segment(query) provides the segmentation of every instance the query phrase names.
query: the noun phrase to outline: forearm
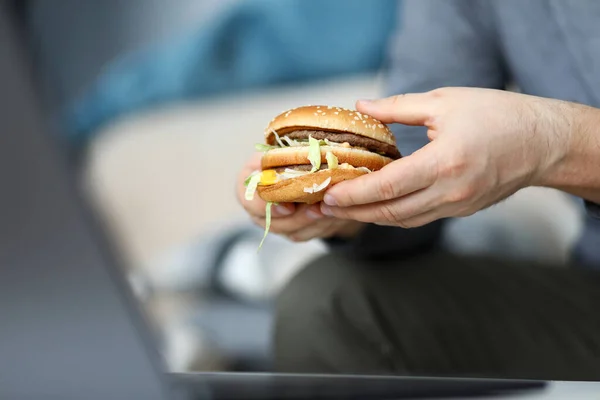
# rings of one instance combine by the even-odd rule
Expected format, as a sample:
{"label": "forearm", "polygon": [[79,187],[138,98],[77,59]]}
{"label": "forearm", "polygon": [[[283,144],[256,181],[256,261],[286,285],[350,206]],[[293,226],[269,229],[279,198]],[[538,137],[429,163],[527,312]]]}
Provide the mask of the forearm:
{"label": "forearm", "polygon": [[[489,32],[485,29],[492,24],[483,4],[473,5],[469,0],[463,0],[448,2],[432,0],[405,0],[403,4],[397,32],[394,36],[388,59],[390,67],[387,73],[386,94],[391,95],[400,93],[421,92],[448,85],[499,88],[504,87],[504,74],[501,61],[495,49],[487,39]],[[364,259],[389,258],[397,259],[421,252],[436,246],[440,243],[444,222],[440,220],[419,228],[407,229],[385,226],[369,225],[351,240],[341,238],[325,241],[331,250],[353,257]],[[401,153],[407,156],[429,143],[426,128],[397,124],[391,126]]]}
{"label": "forearm", "polygon": [[600,109],[576,104],[569,104],[566,110],[567,117],[562,117],[562,122],[556,124],[560,130],[556,135],[564,135],[568,140],[556,142],[560,146],[565,146],[559,152],[560,156],[555,164],[545,172],[542,181],[542,186],[552,187],[572,194],[595,203],[600,203]]}

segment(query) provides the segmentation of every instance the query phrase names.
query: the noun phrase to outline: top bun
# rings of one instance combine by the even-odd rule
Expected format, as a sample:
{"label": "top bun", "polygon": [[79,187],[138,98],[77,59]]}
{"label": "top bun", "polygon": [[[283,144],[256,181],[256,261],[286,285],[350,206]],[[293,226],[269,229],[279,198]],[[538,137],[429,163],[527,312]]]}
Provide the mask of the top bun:
{"label": "top bun", "polygon": [[267,143],[272,142],[273,130],[280,136],[288,132],[299,130],[319,130],[335,132],[347,132],[366,137],[395,146],[395,140],[393,135],[387,126],[378,120],[354,110],[330,106],[316,105],[318,106],[306,106],[295,108],[284,112],[272,119],[265,131],[265,138]]}

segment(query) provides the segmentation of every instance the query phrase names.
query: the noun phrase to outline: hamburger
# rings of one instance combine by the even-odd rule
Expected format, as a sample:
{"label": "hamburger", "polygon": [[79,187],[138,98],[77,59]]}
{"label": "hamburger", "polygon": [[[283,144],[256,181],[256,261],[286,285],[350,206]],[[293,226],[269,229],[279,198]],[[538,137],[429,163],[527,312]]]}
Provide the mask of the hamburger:
{"label": "hamburger", "polygon": [[313,204],[323,199],[325,189],[342,181],[354,178],[380,169],[401,156],[396,146],[394,138],[388,127],[379,121],[357,111],[331,106],[305,106],[286,111],[277,116],[270,122],[265,131],[265,143],[256,145],[257,150],[264,152],[261,162],[262,171],[254,171],[247,179],[247,197],[253,198],[255,191],[265,202],[292,202]]}
{"label": "hamburger", "polygon": [[267,232],[270,213],[270,206],[275,203],[288,202],[313,204],[322,201],[326,189],[342,181],[349,180],[380,169],[402,156],[396,146],[394,137],[387,126],[378,120],[354,110],[337,107],[318,105],[294,108],[280,114],[271,120],[264,133],[264,143],[256,144],[256,149],[263,152],[260,171],[254,171],[246,180],[246,199],[251,201],[256,193],[267,203]]}

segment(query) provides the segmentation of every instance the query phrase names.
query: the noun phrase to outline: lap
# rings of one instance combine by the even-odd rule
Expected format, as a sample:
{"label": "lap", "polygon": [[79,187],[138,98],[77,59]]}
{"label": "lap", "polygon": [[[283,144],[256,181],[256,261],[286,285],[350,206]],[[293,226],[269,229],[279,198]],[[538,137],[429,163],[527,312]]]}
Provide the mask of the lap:
{"label": "lap", "polygon": [[330,254],[316,260],[297,275],[279,297],[275,337],[276,357],[279,368],[289,372],[381,373],[432,375],[451,375],[557,379],[600,379],[600,274],[573,269],[545,267],[528,263],[507,262],[488,258],[461,257],[440,252],[433,252],[398,261],[364,262],[349,260]]}

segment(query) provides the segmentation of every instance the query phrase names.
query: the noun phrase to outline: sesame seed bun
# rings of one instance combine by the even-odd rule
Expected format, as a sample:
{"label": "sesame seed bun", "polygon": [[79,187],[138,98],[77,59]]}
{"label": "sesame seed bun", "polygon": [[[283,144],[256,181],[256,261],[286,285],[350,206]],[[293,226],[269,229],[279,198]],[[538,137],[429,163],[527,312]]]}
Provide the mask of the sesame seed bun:
{"label": "sesame seed bun", "polygon": [[[283,180],[276,184],[265,186],[258,186],[257,192],[261,199],[268,202],[277,202],[281,203],[288,202],[293,202],[313,204],[322,201],[326,190],[332,186],[342,181],[353,179],[359,176],[366,174],[367,172],[355,169],[338,169],[330,170],[326,169],[320,171],[291,179]],[[315,193],[305,193],[303,189],[313,187],[313,184],[319,185],[326,181],[331,176],[331,181],[327,188]]]}
{"label": "sesame seed bun", "polygon": [[[353,179],[369,172],[358,167],[365,167],[371,171],[377,171],[401,156],[396,146],[394,137],[386,125],[371,117],[353,110],[328,106],[305,106],[286,111],[277,116],[270,122],[265,131],[265,142],[272,146],[283,146],[270,149],[264,153],[261,162],[261,170],[280,169],[287,167],[310,171],[309,150],[308,142],[298,146],[291,142],[289,147],[276,140],[275,133],[283,139],[306,141],[311,137],[321,141],[329,140],[340,145],[320,145],[321,159],[321,170],[282,180],[272,185],[258,185],[257,192],[262,199],[268,202],[294,202],[311,204],[321,201],[327,189],[342,181]],[[334,153],[341,167],[329,170],[326,157],[327,152]],[[323,184],[329,177],[331,180],[327,187],[315,193],[306,193],[304,189]]]}
{"label": "sesame seed bun", "polygon": [[[320,146],[321,156],[321,163],[327,165],[326,154],[329,150],[337,157],[339,164],[347,163],[355,167],[365,167],[373,171],[378,170],[393,161],[392,159],[366,150],[334,146]],[[261,161],[261,165],[263,170],[292,165],[305,165],[310,164],[308,157],[309,150],[308,147],[284,147],[270,150],[264,154]]]}
{"label": "sesame seed bun", "polygon": [[321,130],[335,132],[346,132],[366,137],[395,146],[395,140],[393,135],[387,126],[378,120],[354,110],[337,107],[319,105],[315,106],[305,106],[292,109],[284,112],[277,116],[270,122],[265,131],[265,142],[272,145],[275,141],[273,130],[280,136],[288,132],[299,130]]}

